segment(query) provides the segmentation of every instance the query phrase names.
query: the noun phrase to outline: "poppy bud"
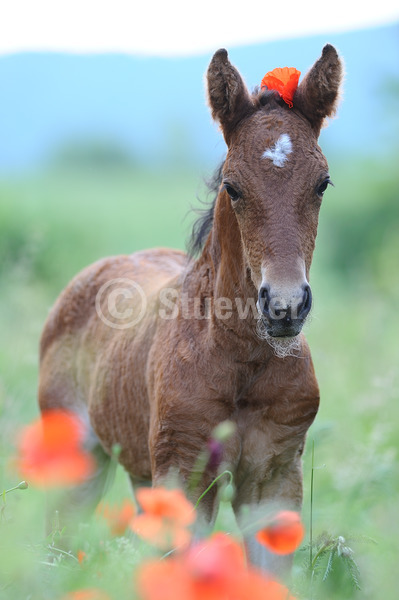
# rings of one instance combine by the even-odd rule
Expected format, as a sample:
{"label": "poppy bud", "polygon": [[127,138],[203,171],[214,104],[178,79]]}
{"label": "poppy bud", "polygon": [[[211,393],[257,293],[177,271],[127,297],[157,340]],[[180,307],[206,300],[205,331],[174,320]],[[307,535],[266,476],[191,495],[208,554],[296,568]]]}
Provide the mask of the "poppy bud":
{"label": "poppy bud", "polygon": [[225,502],[231,502],[233,499],[235,494],[235,490],[234,486],[230,483],[224,487],[224,488],[222,492],[221,499]]}
{"label": "poppy bud", "polygon": [[212,433],[212,438],[221,442],[225,442],[232,436],[236,429],[236,427],[234,423],[228,420],[225,420],[215,427]]}
{"label": "poppy bud", "polygon": [[207,464],[207,468],[211,470],[217,470],[221,463],[223,455],[223,444],[219,441],[215,439],[210,439],[207,444],[207,448],[209,453],[209,456]]}

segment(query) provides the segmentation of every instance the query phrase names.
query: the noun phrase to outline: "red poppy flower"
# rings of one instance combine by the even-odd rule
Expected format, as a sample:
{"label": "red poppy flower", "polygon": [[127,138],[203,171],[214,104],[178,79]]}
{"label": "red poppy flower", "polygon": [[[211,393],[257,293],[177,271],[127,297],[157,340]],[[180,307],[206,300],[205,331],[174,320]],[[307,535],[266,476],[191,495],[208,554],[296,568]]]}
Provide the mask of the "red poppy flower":
{"label": "red poppy flower", "polygon": [[161,487],[155,488],[140,488],[136,494],[137,500],[144,512],[133,519],[130,524],[131,529],[136,533],[153,544],[163,549],[188,545],[191,538],[191,533],[188,528],[195,520],[196,516],[193,505],[188,501],[181,490],[171,490]]}
{"label": "red poppy flower", "polygon": [[294,68],[283,67],[285,68],[277,68],[267,73],[262,80],[261,84],[261,88],[265,88],[277,91],[286,103],[287,103],[291,109],[293,105],[293,97],[298,85],[298,83],[301,72]]}
{"label": "red poppy flower", "polygon": [[143,564],[139,569],[137,573],[137,583],[140,596],[144,600],[191,600],[190,595],[190,579],[184,567],[183,563],[176,559],[166,559],[159,561],[154,560]]}
{"label": "red poppy flower", "polygon": [[159,561],[151,561],[140,568],[138,574],[138,585],[143,600],[203,600],[266,600],[295,600],[284,586],[268,578],[254,570],[247,570],[241,546],[229,536],[223,533],[213,534],[209,540],[195,544],[187,552],[180,556]]}
{"label": "red poppy flower", "polygon": [[280,511],[268,526],[259,531],[256,536],[259,543],[265,546],[274,553],[283,555],[292,553],[298,548],[304,537],[304,528],[301,522],[299,514],[293,511]]}
{"label": "red poppy flower", "polygon": [[121,506],[111,506],[108,504],[101,503],[97,508],[96,513],[107,521],[109,527],[112,535],[119,536],[123,535],[136,513],[136,508],[133,502],[129,499],[125,499]]}
{"label": "red poppy flower", "polygon": [[40,487],[56,487],[72,485],[82,483],[95,470],[95,462],[91,455],[82,448],[85,431],[83,424],[77,416],[69,412],[57,410],[51,410],[42,414],[41,418],[24,428],[20,435],[18,446],[18,455],[16,461],[16,465],[21,474],[30,482]]}

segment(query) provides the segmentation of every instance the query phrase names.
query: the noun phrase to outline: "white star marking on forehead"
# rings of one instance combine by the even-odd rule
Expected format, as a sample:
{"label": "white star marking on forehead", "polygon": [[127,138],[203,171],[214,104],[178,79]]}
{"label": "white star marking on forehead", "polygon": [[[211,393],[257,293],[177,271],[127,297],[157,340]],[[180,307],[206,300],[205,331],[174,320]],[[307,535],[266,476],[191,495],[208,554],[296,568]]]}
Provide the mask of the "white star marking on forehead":
{"label": "white star marking on forehead", "polygon": [[274,146],[272,148],[266,149],[261,158],[270,158],[275,166],[279,167],[283,167],[287,160],[288,154],[292,153],[292,143],[290,138],[288,134],[284,133],[285,134],[281,134]]}

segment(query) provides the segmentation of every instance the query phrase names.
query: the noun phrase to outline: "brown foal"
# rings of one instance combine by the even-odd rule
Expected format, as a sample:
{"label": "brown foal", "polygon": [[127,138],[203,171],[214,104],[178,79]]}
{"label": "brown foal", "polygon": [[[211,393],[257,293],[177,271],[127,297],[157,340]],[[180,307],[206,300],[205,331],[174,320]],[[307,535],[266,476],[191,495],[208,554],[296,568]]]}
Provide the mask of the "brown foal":
{"label": "brown foal", "polygon": [[[47,320],[41,340],[39,399],[41,410],[61,408],[73,411],[87,424],[87,445],[98,458],[98,473],[74,494],[76,502],[83,500],[83,490],[95,502],[102,491],[109,458],[116,443],[121,449],[119,460],[135,483],[160,484],[172,470],[177,473],[192,500],[198,498],[218,472],[209,464],[195,490],[187,486],[198,458],[218,424],[229,419],[235,426],[235,432],[224,445],[223,466],[233,473],[236,492],[232,504],[240,524],[245,504],[252,510],[266,503],[299,510],[302,499],[301,459],[306,433],[318,410],[319,393],[309,349],[301,330],[312,304],[309,276],[322,197],[329,181],[328,166],[317,141],[324,118],[335,113],[343,67],[335,49],[328,44],[294,93],[292,109],[275,91],[261,89],[250,95],[238,71],[230,64],[226,50],[219,50],[213,57],[207,73],[208,96],[213,118],[219,122],[228,148],[220,183],[199,258],[195,259],[178,250],[156,249],[101,260],[78,274],[61,294]],[[247,540],[251,562],[278,573],[282,565],[249,535]],[[212,524],[217,508],[216,485],[202,499],[198,509],[202,520]]]}

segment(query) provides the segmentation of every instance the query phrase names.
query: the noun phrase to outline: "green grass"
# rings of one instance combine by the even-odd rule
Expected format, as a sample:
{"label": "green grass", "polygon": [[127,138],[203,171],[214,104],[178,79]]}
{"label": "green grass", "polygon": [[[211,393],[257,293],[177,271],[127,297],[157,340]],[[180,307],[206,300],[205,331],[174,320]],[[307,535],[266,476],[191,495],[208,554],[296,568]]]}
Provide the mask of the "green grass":
{"label": "green grass", "polygon": [[[351,166],[335,165],[332,174],[336,188],[326,193],[312,275],[312,288],[315,300],[312,319],[306,328],[321,389],[321,408],[307,439],[315,444],[313,522],[314,538],[326,531],[334,537],[355,538],[351,544],[360,569],[362,592],[355,591],[336,562],[328,580],[314,590],[314,598],[339,599],[351,598],[396,600],[396,569],[399,533],[398,507],[399,373],[397,335],[399,330],[398,227],[397,181],[388,168],[369,164]],[[187,216],[190,205],[194,205],[200,177],[189,173],[149,173],[117,169],[108,173],[57,172],[0,182],[0,426],[0,491],[17,485],[18,479],[10,464],[19,428],[38,414],[36,401],[38,340],[47,312],[62,288],[77,271],[102,256],[129,252],[151,246],[184,247],[193,216]],[[43,535],[45,499],[43,493],[32,488],[7,494],[0,525],[0,600],[61,599],[67,590],[100,585],[116,599],[133,597],[132,568],[150,551],[129,538],[112,539],[92,521],[82,528],[81,544],[89,559],[85,569],[72,557],[50,551]],[[304,457],[304,521],[309,529],[311,457],[309,442]],[[124,474],[119,469],[115,483],[107,497],[115,500],[131,493]],[[233,528],[231,512],[225,506],[219,517],[219,526]],[[306,550],[297,554],[295,575],[300,585],[300,565],[309,557]],[[376,545],[361,538],[374,538]]]}

